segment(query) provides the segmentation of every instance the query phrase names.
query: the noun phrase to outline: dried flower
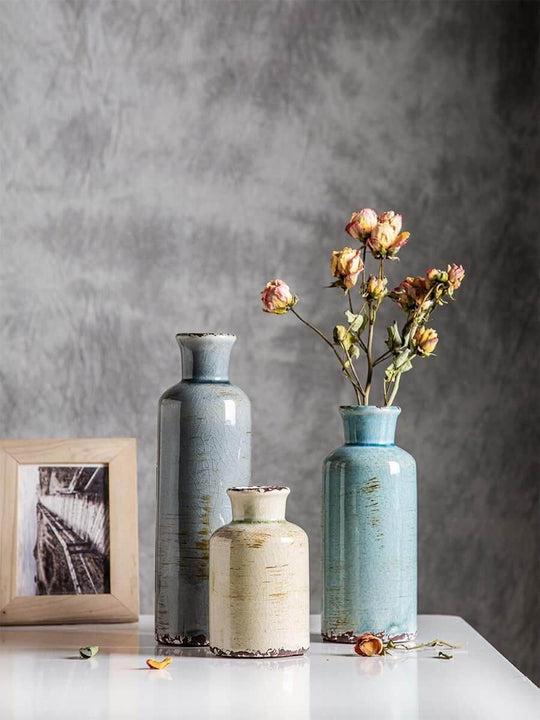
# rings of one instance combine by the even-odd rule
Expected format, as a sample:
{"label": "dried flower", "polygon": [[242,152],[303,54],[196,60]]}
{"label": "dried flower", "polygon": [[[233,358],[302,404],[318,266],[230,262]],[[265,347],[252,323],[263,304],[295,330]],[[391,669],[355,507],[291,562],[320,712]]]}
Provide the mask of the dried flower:
{"label": "dried flower", "polygon": [[379,222],[372,232],[366,244],[375,258],[382,259],[387,258],[391,259],[395,257],[400,249],[407,244],[410,233],[406,232],[401,233],[395,228],[401,228],[401,215],[395,215],[388,221]]}
{"label": "dried flower", "polygon": [[422,277],[412,277],[408,276],[390,293],[390,297],[404,310],[408,312],[419,308],[428,309],[433,303],[426,298],[431,287],[431,283]]}
{"label": "dried flower", "polygon": [[[334,325],[333,333],[328,334],[299,314],[294,306],[298,300],[286,283],[277,279],[267,284],[262,294],[263,310],[268,313],[285,314],[290,310],[303,325],[309,328],[328,346],[338,362],[344,376],[353,388],[357,404],[367,406],[372,392],[374,373],[380,363],[386,362],[383,385],[384,405],[388,407],[393,405],[402,377],[413,368],[413,364],[419,356],[430,356],[438,345],[437,331],[428,327],[433,313],[438,307],[445,305],[462,283],[465,273],[461,265],[448,265],[446,269],[429,268],[424,276],[408,276],[390,292],[385,274],[385,260],[395,260],[401,248],[408,243],[410,234],[402,230],[403,220],[402,215],[390,210],[378,214],[372,209],[367,207],[353,213],[345,229],[349,236],[358,242],[356,250],[349,247],[334,251],[331,258],[332,287],[341,287],[345,294],[347,324]],[[379,313],[386,297],[392,299],[405,313],[402,324],[392,321],[387,331],[386,348],[378,358],[373,352],[374,328]],[[365,375],[355,362],[361,355],[365,355]],[[359,283],[360,293],[351,291]],[[357,294],[361,294],[360,305]]]}
{"label": "dried flower", "polygon": [[386,296],[387,292],[387,278],[379,278],[375,276],[370,276],[366,284],[365,292],[364,297],[373,299],[374,300],[380,300]]}
{"label": "dried flower", "polygon": [[263,311],[276,314],[284,314],[294,306],[298,300],[297,296],[292,295],[289,287],[286,283],[279,279],[275,279],[267,284],[261,295],[263,306]]}
{"label": "dried flower", "polygon": [[331,261],[331,271],[333,276],[338,279],[337,284],[345,289],[349,289],[356,285],[358,277],[364,266],[361,255],[361,250],[354,250],[348,247],[344,247],[341,251],[333,251]]}
{"label": "dried flower", "polygon": [[345,229],[346,231],[353,239],[361,241],[368,237],[376,226],[378,222],[378,218],[376,213],[373,209],[365,208],[360,211],[352,213],[351,218]]}
{"label": "dried flower", "polygon": [[357,637],[355,644],[354,650],[358,655],[367,657],[381,655],[384,649],[384,644],[381,638],[369,632],[367,632]]}
{"label": "dried flower", "polygon": [[448,279],[448,283],[450,287],[450,294],[461,286],[462,281],[465,276],[465,271],[462,265],[451,264],[453,265],[448,265],[447,272]]}
{"label": "dried flower", "polygon": [[[454,644],[441,639],[436,639],[423,643],[412,645],[404,641],[388,639],[384,641],[377,636],[369,632],[367,632],[356,638],[356,642],[354,646],[354,651],[361,656],[371,656],[392,654],[389,651],[416,651],[428,648],[444,647],[451,649],[459,649],[464,646],[460,644]],[[452,659],[452,654],[440,651],[435,658]]]}
{"label": "dried flower", "polygon": [[438,336],[436,330],[429,328],[421,327],[416,330],[413,339],[413,345],[419,354],[426,357],[432,354],[438,342]]}

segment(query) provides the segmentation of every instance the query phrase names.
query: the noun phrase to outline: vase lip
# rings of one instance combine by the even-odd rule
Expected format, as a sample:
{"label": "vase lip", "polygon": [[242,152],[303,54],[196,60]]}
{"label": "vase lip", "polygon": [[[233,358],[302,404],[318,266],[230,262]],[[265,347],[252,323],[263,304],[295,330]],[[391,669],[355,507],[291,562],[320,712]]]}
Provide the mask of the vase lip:
{"label": "vase lip", "polygon": [[276,494],[285,492],[288,493],[290,492],[290,488],[283,486],[237,486],[235,487],[231,487],[227,489],[227,493],[252,493],[267,494],[274,493]]}
{"label": "vase lip", "polygon": [[340,405],[339,409],[341,413],[349,412],[357,414],[373,413],[377,412],[387,412],[392,414],[401,412],[401,407],[397,406],[383,406],[367,405],[369,406],[361,405]]}
{"label": "vase lip", "polygon": [[201,338],[206,337],[223,337],[234,338],[238,337],[235,334],[231,333],[204,332],[203,332],[184,332],[180,333],[176,333],[176,338],[189,337]]}

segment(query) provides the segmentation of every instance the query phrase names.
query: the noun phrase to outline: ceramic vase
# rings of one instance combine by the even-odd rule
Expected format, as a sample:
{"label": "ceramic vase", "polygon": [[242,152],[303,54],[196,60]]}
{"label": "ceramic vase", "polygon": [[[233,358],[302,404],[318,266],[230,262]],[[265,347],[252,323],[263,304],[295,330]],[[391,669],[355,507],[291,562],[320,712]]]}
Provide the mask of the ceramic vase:
{"label": "ceramic vase", "polygon": [[226,488],[239,482],[247,485],[250,481],[251,421],[249,400],[242,390],[229,383],[229,360],[232,347],[236,339],[233,334],[179,334],[177,338],[182,356],[182,380],[164,393],[159,402],[155,587],[155,637],[159,643],[183,645],[205,645],[208,641],[208,559],[210,535],[231,518],[230,504],[226,494]]}
{"label": "ceramic vase", "polygon": [[236,487],[228,491],[232,506],[233,521],[215,532],[210,541],[210,649],[218,655],[241,658],[257,658],[299,655],[305,653],[309,645],[309,560],[308,539],[304,530],[285,520],[285,507],[289,489],[284,487]]}
{"label": "ceramic vase", "polygon": [[417,521],[416,464],[412,456],[394,444],[396,424],[400,409],[396,407],[352,406],[340,408],[344,427],[345,444],[326,457],[323,470],[323,594],[322,633],[325,640],[340,642],[353,642],[355,637],[365,632],[372,632],[391,639],[408,640],[415,636],[417,627]]}

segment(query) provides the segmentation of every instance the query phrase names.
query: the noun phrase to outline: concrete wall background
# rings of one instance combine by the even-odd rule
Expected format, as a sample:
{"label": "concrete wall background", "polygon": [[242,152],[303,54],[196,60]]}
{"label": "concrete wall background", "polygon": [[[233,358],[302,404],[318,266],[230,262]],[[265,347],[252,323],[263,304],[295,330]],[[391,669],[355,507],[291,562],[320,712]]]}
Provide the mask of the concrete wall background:
{"label": "concrete wall background", "polygon": [[413,237],[392,272],[394,280],[454,261],[464,263],[469,274],[456,302],[432,318],[441,338],[437,354],[403,379],[399,443],[416,457],[419,467],[420,611],[462,615],[530,676],[540,681],[537,647],[539,624],[539,497],[534,306],[537,300],[539,100],[538,3],[502,2],[27,2],[0,2],[2,220],[0,278],[0,435],[5,436],[138,436],[142,611],[152,610],[155,428],[157,398],[180,375],[175,331],[234,331],[240,336],[233,357],[233,379],[252,397],[254,422],[254,482],[290,484],[289,516],[311,533],[314,611],[319,604],[320,462],[342,439],[337,404],[353,401],[328,352],[291,317],[272,317],[261,313],[258,294],[267,280],[282,276],[301,297],[301,310],[327,329],[341,310],[339,292],[327,289],[329,252],[348,243],[343,229],[351,211],[365,205],[400,210]]}

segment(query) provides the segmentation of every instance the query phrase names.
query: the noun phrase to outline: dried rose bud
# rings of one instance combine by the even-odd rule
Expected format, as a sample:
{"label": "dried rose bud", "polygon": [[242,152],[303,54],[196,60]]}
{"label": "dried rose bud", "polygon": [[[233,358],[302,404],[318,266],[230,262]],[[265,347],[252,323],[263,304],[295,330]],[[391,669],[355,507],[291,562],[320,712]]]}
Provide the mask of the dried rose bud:
{"label": "dried rose bud", "polygon": [[373,209],[365,208],[360,211],[352,213],[351,218],[345,229],[348,234],[355,239],[360,241],[369,236],[379,221],[377,215]]}
{"label": "dried rose bud", "polygon": [[261,295],[263,306],[263,311],[276,314],[284,314],[297,303],[298,298],[292,294],[288,285],[279,278],[267,284]]}
{"label": "dried rose bud", "polygon": [[417,329],[413,338],[413,345],[419,354],[427,357],[433,352],[438,342],[438,336],[436,330],[429,328],[421,327]]}
{"label": "dried rose bud", "polygon": [[434,268],[427,270],[426,279],[431,283],[440,282],[445,284],[448,280],[448,272],[444,271]]}
{"label": "dried rose bud", "polygon": [[333,276],[338,279],[340,286],[345,289],[349,289],[356,285],[358,277],[364,266],[361,255],[361,250],[354,250],[348,247],[344,247],[341,251],[333,251],[331,261],[331,271]]}
{"label": "dried rose bud", "polygon": [[333,339],[336,344],[340,344],[344,342],[347,338],[348,334],[347,330],[344,326],[340,325],[335,325],[333,332]]}
{"label": "dried rose bud", "polygon": [[380,300],[386,296],[387,292],[387,279],[385,278],[381,279],[375,276],[370,276],[366,284],[366,289],[365,296],[371,298],[375,300]]}
{"label": "dried rose bud", "polygon": [[372,656],[377,656],[383,653],[384,646],[383,642],[380,638],[369,632],[367,632],[357,637],[355,644],[354,650],[358,655],[367,657]]}
{"label": "dried rose bud", "polygon": [[447,272],[448,278],[448,282],[452,290],[458,289],[461,285],[462,281],[465,276],[465,271],[462,265],[451,264],[453,265],[448,265]]}

